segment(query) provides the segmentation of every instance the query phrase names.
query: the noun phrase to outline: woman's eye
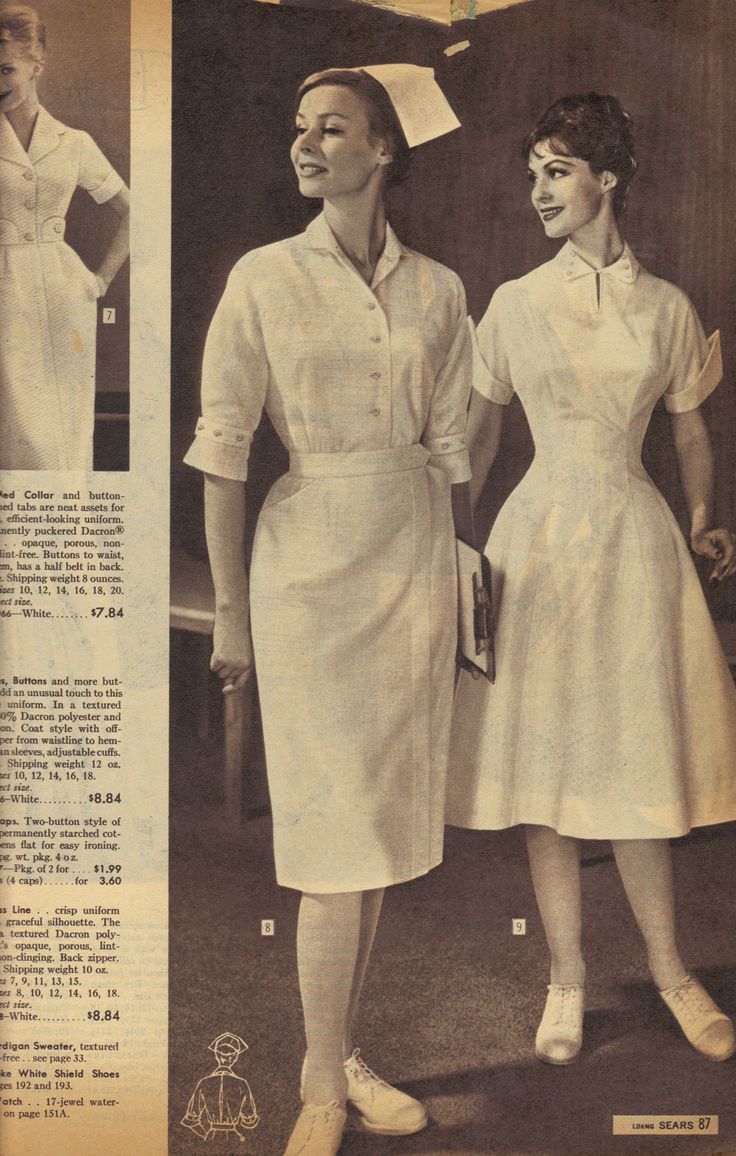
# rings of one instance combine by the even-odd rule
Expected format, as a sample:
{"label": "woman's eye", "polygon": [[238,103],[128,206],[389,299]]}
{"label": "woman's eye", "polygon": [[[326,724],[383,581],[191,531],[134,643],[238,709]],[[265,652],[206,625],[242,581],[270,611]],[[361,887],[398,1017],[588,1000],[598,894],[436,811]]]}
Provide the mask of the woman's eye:
{"label": "woman's eye", "polygon": [[527,172],[527,180],[529,184],[534,185],[536,182],[536,175],[531,172]]}
{"label": "woman's eye", "polygon": [[324,135],[343,135],[342,130],[336,127],[332,126],[326,126],[323,130]]}

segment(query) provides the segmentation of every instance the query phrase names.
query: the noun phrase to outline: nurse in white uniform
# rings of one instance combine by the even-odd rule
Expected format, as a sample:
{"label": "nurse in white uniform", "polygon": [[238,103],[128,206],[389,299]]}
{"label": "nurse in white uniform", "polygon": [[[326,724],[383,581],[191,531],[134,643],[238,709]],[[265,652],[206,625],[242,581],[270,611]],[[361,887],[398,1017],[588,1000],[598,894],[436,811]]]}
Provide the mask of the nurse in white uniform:
{"label": "nurse in white uniform", "polygon": [[[102,297],[128,255],[129,194],[125,184],[87,133],[61,124],[40,105],[36,86],[46,60],[46,34],[37,12],[26,6],[2,4],[0,8],[0,410],[0,469],[91,469],[93,452],[97,299]],[[119,220],[117,230],[97,273],[91,272],[64,239],[66,212],[76,187],[84,188],[98,204],[109,204]]]}
{"label": "nurse in white uniform", "polygon": [[526,141],[532,202],[549,238],[567,239],[553,260],[498,289],[477,332],[484,366],[476,381],[468,426],[475,496],[480,493],[497,451],[504,408],[517,391],[535,439],[535,461],[501,511],[486,547],[497,585],[496,684],[460,676],[453,733],[447,821],[476,829],[525,824],[532,876],[552,959],[548,998],[536,1041],[536,1056],[549,1063],[568,1064],[581,1048],[584,996],[578,839],[610,839],[621,879],[645,942],[652,979],[693,1046],[713,1060],[725,1060],[734,1050],[734,1027],[684,965],[676,940],[669,840],[698,826],[736,820],[736,693],[678,523],[642,466],[640,452],[652,409],[661,396],[672,417],[673,436],[691,519],[690,548],[713,560],[713,580],[721,581],[736,570],[734,534],[713,525],[713,458],[700,406],[722,376],[717,332],[707,341],[696,313],[682,290],[646,272],[622,239],[620,217],[635,168],[631,122],[615,98],[590,94],[564,98],[550,108]]}
{"label": "nurse in white uniform", "polygon": [[[428,1122],[424,1106],[375,1077],[352,1048],[350,1030],[386,886],[421,876],[440,862],[456,632],[456,594],[451,489],[470,478],[464,435],[471,374],[471,352],[463,288],[453,272],[401,244],[385,220],[384,187],[405,175],[410,149],[459,125],[429,70],[405,64],[316,73],[299,89],[292,159],[302,195],[324,200],[324,209],[303,234],[248,253],[233,269],[208,334],[203,369],[203,411],[187,461],[205,471],[206,527],[217,602],[213,663],[229,689],[241,686],[256,664],[262,708],[279,883],[302,891],[296,949],[308,1047],[301,1081],[304,1106],[286,1152],[327,1156],[338,1149],[349,1101],[365,1130],[392,1136],[417,1132]],[[242,559],[248,448],[264,407],[290,454],[290,468],[269,493],[256,529],[249,593]]]}

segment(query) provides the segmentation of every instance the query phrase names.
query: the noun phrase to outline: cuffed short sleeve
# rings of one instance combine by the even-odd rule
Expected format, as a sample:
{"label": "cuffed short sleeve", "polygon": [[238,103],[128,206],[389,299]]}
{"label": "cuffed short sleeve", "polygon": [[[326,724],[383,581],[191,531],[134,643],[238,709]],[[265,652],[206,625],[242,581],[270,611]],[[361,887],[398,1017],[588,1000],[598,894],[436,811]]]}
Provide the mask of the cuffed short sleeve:
{"label": "cuffed short sleeve", "polygon": [[124,180],[114,169],[89,134],[82,133],[77,183],[89,193],[97,203],[104,203],[117,194],[124,186]]}
{"label": "cuffed short sleeve", "polygon": [[205,472],[233,480],[245,481],[251,440],[260,420],[269,380],[268,367],[258,315],[256,288],[249,273],[248,259],[244,258],[233,270],[212,321],[205,346],[202,379],[202,415],[197,423],[194,441],[184,459],[186,463]]}
{"label": "cuffed short sleeve", "polygon": [[477,329],[477,333],[473,332],[473,387],[486,399],[501,405],[509,405],[514,394],[505,342],[504,307],[505,287],[501,286],[494,294],[486,312]]}
{"label": "cuffed short sleeve", "polygon": [[666,409],[672,413],[683,413],[695,409],[705,400],[721,381],[723,373],[719,331],[715,331],[707,340],[705,356],[699,371],[683,388],[675,390],[671,387],[665,392],[664,399]]}
{"label": "cuffed short sleeve", "polygon": [[429,415],[421,441],[431,455],[429,464],[443,470],[452,484],[468,481],[471,476],[469,457],[465,437],[468,404],[472,383],[472,344],[467,322],[465,294],[459,279],[455,278],[453,284],[451,338],[447,356],[437,376],[430,405]]}
{"label": "cuffed short sleeve", "polygon": [[665,407],[672,413],[683,413],[697,408],[718,384],[722,376],[722,367],[719,332],[717,330],[707,341],[699,318],[691,302],[682,291],[674,289],[675,296],[672,311],[668,319],[667,347],[668,351],[668,381],[664,396]]}

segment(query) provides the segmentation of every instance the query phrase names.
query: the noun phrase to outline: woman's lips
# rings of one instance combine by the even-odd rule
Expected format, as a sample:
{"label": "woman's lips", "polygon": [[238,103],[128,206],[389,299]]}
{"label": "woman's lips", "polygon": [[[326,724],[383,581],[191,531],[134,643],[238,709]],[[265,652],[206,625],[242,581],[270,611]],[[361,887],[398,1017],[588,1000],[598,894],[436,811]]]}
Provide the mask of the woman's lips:
{"label": "woman's lips", "polygon": [[547,208],[549,209],[540,210],[540,214],[544,222],[546,222],[553,219],[563,211],[562,207]]}
{"label": "woman's lips", "polygon": [[297,165],[299,174],[306,177],[311,177],[319,175],[327,171],[325,168],[314,164],[307,164],[301,163]]}

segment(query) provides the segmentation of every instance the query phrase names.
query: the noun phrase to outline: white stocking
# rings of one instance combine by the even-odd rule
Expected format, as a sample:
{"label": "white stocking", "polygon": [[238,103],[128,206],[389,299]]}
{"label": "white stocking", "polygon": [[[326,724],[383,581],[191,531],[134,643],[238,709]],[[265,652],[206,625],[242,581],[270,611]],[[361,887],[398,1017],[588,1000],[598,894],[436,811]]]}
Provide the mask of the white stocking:
{"label": "white stocking", "polygon": [[554,984],[570,984],[583,983],[585,979],[585,966],[582,954],[581,938],[582,930],[579,846],[576,839],[560,835],[549,827],[528,825],[526,829],[527,845],[534,889],[550,953],[550,982]]}
{"label": "white stocking", "polygon": [[310,1104],[326,1104],[333,1100],[344,1103],[346,1096],[343,1048],[361,940],[362,892],[330,894],[304,893],[301,898],[297,935],[297,961],[307,1043],[307,1052],[303,1081],[303,1100]]}
{"label": "white stocking", "polygon": [[361,921],[358,953],[349,1004],[343,1047],[343,1055],[346,1060],[353,1052],[352,1029],[371,952],[384,896],[384,888],[364,892],[362,896]]}
{"label": "white stocking", "polygon": [[629,903],[646,945],[650,972],[658,989],[663,990],[677,985],[687,974],[676,944],[674,898],[670,847],[666,839],[645,840],[615,840],[612,844],[617,866]]}

